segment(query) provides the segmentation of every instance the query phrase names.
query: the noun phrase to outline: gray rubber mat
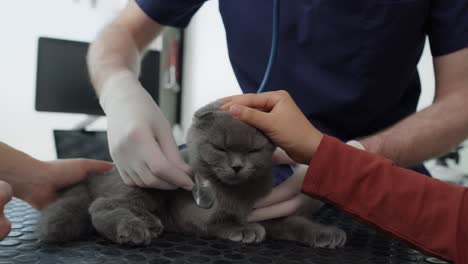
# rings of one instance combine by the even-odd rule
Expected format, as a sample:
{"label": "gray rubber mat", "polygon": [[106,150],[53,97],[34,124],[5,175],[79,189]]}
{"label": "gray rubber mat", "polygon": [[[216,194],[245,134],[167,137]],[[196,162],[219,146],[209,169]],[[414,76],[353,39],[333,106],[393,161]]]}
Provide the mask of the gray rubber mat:
{"label": "gray rubber mat", "polygon": [[20,200],[15,199],[6,206],[5,211],[12,224],[12,230],[6,239],[0,242],[0,264],[13,263],[30,263],[43,264],[62,263],[66,264],[83,263],[97,264],[102,263],[147,263],[151,264],[188,263],[210,263],[214,264],[235,263],[297,263],[320,264],[355,263],[364,264],[368,263],[385,264],[403,263],[401,264],[445,263],[433,258],[428,257],[398,241],[367,227],[348,216],[329,206],[324,207],[314,218],[321,222],[341,226],[347,232],[349,240],[345,248],[336,250],[320,249],[313,249],[306,246],[291,242],[279,241],[268,241],[254,245],[246,245],[222,240],[191,237],[168,233],[163,235],[159,240],[147,247],[132,248],[115,245],[100,237],[91,237],[86,241],[68,243],[57,245],[46,244],[38,242],[34,232],[39,213]]}

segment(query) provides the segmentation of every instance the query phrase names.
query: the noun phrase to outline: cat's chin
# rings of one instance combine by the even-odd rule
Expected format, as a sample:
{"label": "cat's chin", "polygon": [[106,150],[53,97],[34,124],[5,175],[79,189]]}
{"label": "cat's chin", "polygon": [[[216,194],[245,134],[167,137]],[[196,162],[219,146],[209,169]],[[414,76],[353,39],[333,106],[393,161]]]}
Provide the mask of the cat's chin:
{"label": "cat's chin", "polygon": [[242,183],[246,180],[242,178],[241,178],[236,175],[235,175],[231,177],[227,177],[219,178],[220,181],[224,184],[234,186],[232,185],[237,185]]}

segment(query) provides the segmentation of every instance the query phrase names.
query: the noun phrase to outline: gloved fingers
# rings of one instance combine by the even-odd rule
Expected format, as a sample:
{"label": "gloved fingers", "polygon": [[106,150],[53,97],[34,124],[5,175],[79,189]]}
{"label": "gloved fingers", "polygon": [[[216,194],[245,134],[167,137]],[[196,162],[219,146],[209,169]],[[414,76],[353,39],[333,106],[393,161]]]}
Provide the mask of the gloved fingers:
{"label": "gloved fingers", "polygon": [[145,187],[155,188],[165,190],[170,190],[177,189],[177,186],[171,184],[167,182],[160,178],[154,176],[151,172],[149,168],[145,163],[141,168],[139,172],[139,174],[145,185]]}
{"label": "gloved fingers", "polygon": [[161,113],[157,113],[160,117],[158,119],[166,121],[160,124],[159,123],[157,128],[155,128],[155,132],[157,136],[157,141],[159,145],[162,152],[167,159],[173,163],[181,170],[187,174],[191,174],[191,168],[185,162],[182,158],[179,150],[172,134],[172,130],[170,125],[166,118]]}
{"label": "gloved fingers", "polygon": [[288,200],[300,193],[303,179],[301,175],[304,171],[295,171],[293,175],[291,176],[285,181],[273,189],[271,193],[265,197],[259,200],[254,206],[254,208],[258,208],[267,207],[280,202]]}
{"label": "gloved fingers", "polygon": [[124,171],[123,172],[119,172],[120,174],[122,179],[126,185],[131,186],[137,186],[137,185],[132,179],[129,175],[129,174]]}
{"label": "gloved fingers", "polygon": [[183,161],[181,163],[175,162],[174,161],[175,166],[181,170],[190,177],[191,180],[193,177],[192,173],[193,173],[192,169],[188,164]]}
{"label": "gloved fingers", "polygon": [[247,218],[247,222],[256,222],[283,217],[290,216],[296,213],[301,207],[307,197],[302,194],[298,194],[291,199],[275,204],[271,206],[258,209],[254,210]]}
{"label": "gloved fingers", "polygon": [[135,184],[140,187],[145,187],[145,185],[143,181],[140,177],[135,171],[132,170],[128,172],[128,175]]}
{"label": "gloved fingers", "polygon": [[276,164],[284,164],[295,165],[296,163],[295,161],[290,158],[284,150],[278,147],[273,154],[273,163]]}
{"label": "gloved fingers", "polygon": [[126,185],[130,186],[134,186],[136,185],[131,179],[126,171],[122,169],[122,168],[119,164],[115,158],[113,158],[115,163],[115,165],[121,178]]}
{"label": "gloved fingers", "polygon": [[178,169],[182,171],[186,174],[191,174],[191,169],[189,165],[184,162],[186,161],[183,160],[177,147],[174,140],[171,137],[169,142],[165,140],[160,141],[160,143],[161,149],[167,159],[173,163]]}
{"label": "gloved fingers", "polygon": [[148,157],[151,157],[151,159],[147,161],[147,164],[150,169],[151,173],[155,176],[165,181],[170,184],[183,188],[187,190],[191,190],[193,186],[193,183],[190,177],[164,156],[160,148],[158,143],[154,141],[154,144],[151,144]]}

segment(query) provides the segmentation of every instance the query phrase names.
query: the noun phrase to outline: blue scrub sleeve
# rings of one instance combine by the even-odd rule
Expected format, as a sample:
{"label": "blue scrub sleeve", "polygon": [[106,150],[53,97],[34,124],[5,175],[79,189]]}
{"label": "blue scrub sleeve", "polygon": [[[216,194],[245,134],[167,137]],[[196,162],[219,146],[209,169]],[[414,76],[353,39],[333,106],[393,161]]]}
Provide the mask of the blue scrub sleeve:
{"label": "blue scrub sleeve", "polygon": [[428,32],[432,54],[434,56],[442,56],[468,47],[468,0],[432,0],[429,17]]}
{"label": "blue scrub sleeve", "polygon": [[174,27],[183,28],[187,26],[193,16],[203,4],[207,0],[136,0],[136,2],[139,6],[147,15],[160,24]]}

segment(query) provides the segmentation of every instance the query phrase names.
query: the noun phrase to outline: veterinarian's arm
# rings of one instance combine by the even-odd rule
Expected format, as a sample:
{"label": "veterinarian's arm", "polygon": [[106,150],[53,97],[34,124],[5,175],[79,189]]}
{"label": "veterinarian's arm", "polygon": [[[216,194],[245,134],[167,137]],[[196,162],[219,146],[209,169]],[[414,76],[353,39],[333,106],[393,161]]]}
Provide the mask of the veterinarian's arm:
{"label": "veterinarian's arm", "polygon": [[140,58],[144,50],[163,28],[145,13],[135,1],[130,1],[128,5],[118,17],[101,32],[89,49],[87,61],[92,82],[100,98],[100,103],[107,117],[108,123],[108,138],[111,155],[125,183],[129,185],[134,185],[164,189],[174,189],[180,187],[191,189],[193,184],[188,174],[191,168],[181,159],[172,134],[172,128],[162,112],[150,95],[142,86],[138,80]]}
{"label": "veterinarian's arm", "polygon": [[41,209],[54,200],[58,190],[77,183],[93,173],[110,170],[112,167],[112,163],[101,161],[82,159],[71,159],[51,161],[46,162],[37,160],[26,154],[0,142],[0,180],[9,184],[12,188],[14,196],[27,202],[36,208]]}
{"label": "veterinarian's arm", "polygon": [[[296,198],[299,189],[308,194],[331,202],[357,217],[399,237],[424,251],[458,263],[466,263],[467,257],[465,248],[468,243],[468,226],[464,223],[468,222],[468,196],[465,188],[454,186],[396,166],[389,160],[371,153],[354,148],[327,136],[323,137],[302,114],[286,92],[271,92],[258,95],[250,94],[221,99],[228,104],[222,108],[230,111],[233,116],[260,129],[297,161],[306,164],[310,164],[304,180],[300,178],[287,181],[287,185],[277,187],[265,200],[273,202],[272,206],[256,210],[250,220],[258,221],[293,214],[301,201]],[[300,134],[295,130],[306,130],[308,134]],[[252,108],[260,109],[266,112],[259,111]],[[316,143],[320,138],[320,144]]]}
{"label": "veterinarian's arm", "polygon": [[89,50],[87,59],[90,76],[95,89],[100,96],[105,82],[111,77],[117,73],[122,72],[131,72],[136,78],[139,72],[140,60],[143,54],[144,50],[159,33],[162,29],[162,26],[155,22],[144,13],[134,1],[130,1],[126,8],[118,15],[116,19],[106,26],[91,45]]}
{"label": "veterinarian's arm", "polygon": [[400,166],[412,166],[439,155],[445,154],[465,139],[468,135],[468,48],[451,54],[434,58],[434,65],[436,81],[436,91],[433,104],[425,109],[406,118],[394,125],[374,135],[359,140],[368,151],[382,155],[394,161]]}

